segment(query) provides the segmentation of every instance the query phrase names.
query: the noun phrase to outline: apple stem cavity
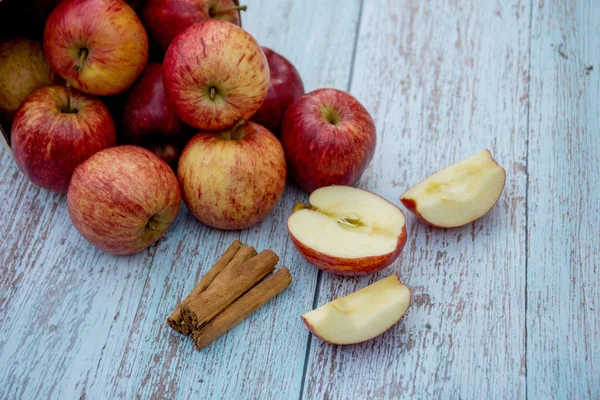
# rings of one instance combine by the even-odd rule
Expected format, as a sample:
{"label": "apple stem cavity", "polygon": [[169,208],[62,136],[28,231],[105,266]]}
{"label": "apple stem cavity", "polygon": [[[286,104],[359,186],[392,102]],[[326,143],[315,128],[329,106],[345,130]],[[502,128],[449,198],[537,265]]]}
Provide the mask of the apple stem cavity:
{"label": "apple stem cavity", "polygon": [[73,113],[73,114],[77,113],[77,109],[72,109],[71,104],[71,83],[67,81],[65,84],[66,94],[66,107],[60,110],[64,113]]}
{"label": "apple stem cavity", "polygon": [[248,10],[246,5],[241,5],[243,6],[236,6],[222,9],[218,9],[211,12],[210,15],[212,17],[227,13],[227,12],[236,10],[239,11],[244,11]]}
{"label": "apple stem cavity", "polygon": [[216,88],[214,87],[210,87],[209,92],[209,98],[211,101],[215,101],[216,95]]}
{"label": "apple stem cavity", "polygon": [[317,210],[311,204],[303,203],[304,202],[299,202],[295,204],[292,211],[294,214],[294,212],[307,209],[308,210]]}
{"label": "apple stem cavity", "polygon": [[335,126],[337,126],[341,121],[341,117],[338,111],[329,105],[328,107],[326,107],[322,108],[321,113],[324,119],[329,123]]}
{"label": "apple stem cavity", "polygon": [[73,70],[77,72],[79,72],[83,69],[84,63],[87,58],[88,54],[88,49],[84,47],[80,49],[79,58],[78,63],[77,64],[73,66]]}

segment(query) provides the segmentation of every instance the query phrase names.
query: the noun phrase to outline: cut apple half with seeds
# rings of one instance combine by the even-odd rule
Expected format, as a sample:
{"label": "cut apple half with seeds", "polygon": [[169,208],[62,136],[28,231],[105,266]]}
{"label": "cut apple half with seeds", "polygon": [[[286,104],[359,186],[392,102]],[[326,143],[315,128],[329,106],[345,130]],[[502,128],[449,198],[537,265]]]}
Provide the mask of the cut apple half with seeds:
{"label": "cut apple half with seeds", "polygon": [[401,283],[398,275],[394,274],[347,296],[335,300],[301,316],[308,329],[316,336],[327,342],[335,344],[352,344],[362,342],[378,336],[387,330],[403,317],[409,306],[411,294],[409,289]]}
{"label": "cut apple half with seeds", "polygon": [[436,227],[449,228],[465,225],[483,216],[496,204],[502,193],[506,179],[506,172],[493,158],[487,149],[467,159],[454,164],[437,172],[405,192],[400,198],[402,202],[408,209],[425,222]]}
{"label": "cut apple half with seeds", "polygon": [[293,243],[304,258],[317,267],[331,273],[343,275],[362,275],[375,272],[388,266],[398,257],[406,241],[405,217],[402,211],[396,206],[379,196],[367,191],[347,186],[330,186],[316,189],[309,197],[310,204],[298,203],[288,221],[288,230]]}

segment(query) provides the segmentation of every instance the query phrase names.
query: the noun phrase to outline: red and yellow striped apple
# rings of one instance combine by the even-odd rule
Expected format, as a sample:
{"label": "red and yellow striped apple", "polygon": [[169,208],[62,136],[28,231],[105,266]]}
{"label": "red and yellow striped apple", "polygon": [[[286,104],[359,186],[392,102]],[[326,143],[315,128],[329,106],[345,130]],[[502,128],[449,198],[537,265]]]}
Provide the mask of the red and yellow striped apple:
{"label": "red and yellow striped apple", "polygon": [[108,110],[100,100],[73,90],[69,91],[60,86],[50,86],[38,90],[26,98],[17,111],[12,125],[11,136],[12,149],[17,166],[33,183],[49,190],[66,193],[73,172],[77,166],[99,151],[115,145],[116,141],[115,125]]}
{"label": "red and yellow striped apple", "polygon": [[265,128],[255,123],[249,122],[220,133],[208,132],[201,132],[188,142],[179,160],[178,173],[184,201],[191,213],[204,224],[217,228],[231,230],[248,228],[265,218],[277,203],[284,190],[286,178],[286,169],[284,152],[277,138]]}
{"label": "red and yellow striped apple", "polygon": [[52,12],[47,20],[44,32],[44,50],[49,63],[58,74],[82,92],[98,95],[112,95],[122,92],[131,86],[144,68],[148,59],[148,40],[146,32],[135,12],[128,4],[121,0],[63,0]]}
{"label": "red and yellow striped apple", "polygon": [[176,113],[184,122],[201,130],[223,130],[231,127],[241,120],[246,121],[256,112],[266,97],[269,83],[269,69],[265,55],[254,38],[240,27],[220,20],[208,20],[192,26],[177,36],[171,44],[165,56],[163,67],[163,77],[166,94]]}
{"label": "red and yellow striped apple", "polygon": [[180,208],[181,197],[177,179],[170,167],[157,156],[148,150],[137,146],[125,145],[104,150],[95,154],[75,170],[68,190],[67,199],[69,214],[75,227],[88,241],[101,250],[114,254],[125,255],[136,253],[145,249],[157,241],[169,227],[177,215]]}

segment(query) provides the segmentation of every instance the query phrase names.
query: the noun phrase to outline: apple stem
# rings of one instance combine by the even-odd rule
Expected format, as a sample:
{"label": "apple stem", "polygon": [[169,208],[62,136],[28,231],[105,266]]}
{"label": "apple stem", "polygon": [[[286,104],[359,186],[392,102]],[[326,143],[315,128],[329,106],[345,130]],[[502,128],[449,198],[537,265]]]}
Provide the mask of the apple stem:
{"label": "apple stem", "polygon": [[216,89],[215,87],[211,87],[209,90],[209,97],[211,101],[214,101],[216,96]]}
{"label": "apple stem", "polygon": [[245,5],[241,5],[243,6],[237,6],[221,9],[215,10],[212,15],[215,16],[226,13],[230,11],[236,10],[239,11],[245,11],[247,10],[247,6]]}
{"label": "apple stem", "polygon": [[66,109],[67,113],[72,113],[71,104],[71,85],[69,81],[66,81],[65,85],[66,89],[67,102]]}
{"label": "apple stem", "polygon": [[83,68],[83,64],[86,58],[87,58],[88,52],[87,48],[84,48],[80,49],[79,59],[77,64],[73,66],[73,70],[77,72],[81,71]]}

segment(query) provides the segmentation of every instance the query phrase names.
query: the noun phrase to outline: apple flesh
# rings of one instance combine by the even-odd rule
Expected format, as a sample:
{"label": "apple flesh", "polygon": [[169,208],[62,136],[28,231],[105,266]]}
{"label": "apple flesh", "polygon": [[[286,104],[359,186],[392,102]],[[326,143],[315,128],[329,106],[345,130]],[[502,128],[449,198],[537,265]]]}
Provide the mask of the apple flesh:
{"label": "apple flesh", "polygon": [[52,191],[66,193],[73,172],[77,166],[99,151],[116,145],[115,125],[108,110],[100,100],[72,90],[68,93],[66,87],[50,86],[38,90],[26,98],[17,111],[12,125],[11,134],[12,149],[15,161],[20,170],[35,184]]}
{"label": "apple flesh", "polygon": [[397,259],[406,242],[406,231],[404,214],[399,208],[379,196],[367,191],[345,186],[330,186],[318,189],[310,195],[310,204],[298,203],[288,221],[288,229],[292,242],[304,258],[322,270],[339,275],[364,275],[378,271],[388,266]]}
{"label": "apple flesh", "polygon": [[286,177],[286,169],[284,152],[277,138],[265,128],[253,122],[249,122],[220,133],[208,132],[200,132],[189,141],[180,158],[178,166],[178,175],[185,204],[193,215],[206,225],[217,228],[231,230],[248,228],[265,218],[277,203],[284,190]]}
{"label": "apple flesh", "polygon": [[403,194],[400,199],[406,207],[423,221],[433,226],[445,228],[451,228],[465,225],[485,215],[496,203],[502,194],[506,179],[506,172],[494,159],[488,149],[475,155],[441,170],[414,186]]}
{"label": "apple flesh", "polygon": [[75,227],[88,241],[101,250],[118,255],[126,255],[139,252],[156,242],[170,226],[179,211],[181,198],[177,179],[169,166],[149,150],[137,146],[125,145],[104,150],[95,154],[75,170],[68,190],[67,199],[69,214]]}
{"label": "apple flesh", "polygon": [[27,96],[40,88],[51,85],[55,80],[55,74],[45,59],[41,43],[27,39],[9,39],[0,41],[0,123],[11,124],[18,107]]}
{"label": "apple flesh", "polygon": [[268,92],[266,98],[256,113],[252,116],[251,120],[265,127],[275,134],[278,134],[283,116],[288,107],[297,99],[305,94],[304,86],[298,71],[286,58],[268,48],[262,47],[263,51],[267,59],[270,72],[270,79]]}
{"label": "apple flesh", "polygon": [[142,19],[147,30],[154,42],[156,42],[164,54],[172,41],[179,33],[196,23],[211,19],[218,19],[240,26],[240,10],[245,10],[246,6],[238,6],[237,2],[233,0],[148,0],[145,4],[142,11]]}
{"label": "apple flesh", "polygon": [[342,345],[360,343],[378,336],[390,328],[404,316],[410,304],[411,294],[409,288],[402,284],[397,274],[392,275],[342,298],[337,299],[301,316],[308,329],[315,335],[324,341],[334,344]]}
{"label": "apple flesh", "polygon": [[281,129],[281,141],[285,151],[290,174],[298,184],[308,192],[328,185],[354,185],[360,178],[374,155],[376,143],[376,128],[373,120],[365,108],[350,94],[336,89],[319,89],[302,96],[289,106],[284,116]]}
{"label": "apple flesh", "polygon": [[145,30],[133,9],[126,3],[121,0],[63,0],[52,12],[47,20],[44,32],[44,50],[49,63],[58,74],[82,92],[98,95],[112,95],[122,92],[131,86],[144,68],[148,59],[148,39]]}
{"label": "apple flesh", "polygon": [[207,20],[190,27],[175,38],[168,50],[163,63],[163,73],[164,85],[167,97],[175,112],[185,123],[202,130],[223,130],[231,127],[241,120],[246,121],[257,111],[267,94],[269,83],[269,70],[267,61],[260,47],[254,38],[240,27],[220,20]]}

